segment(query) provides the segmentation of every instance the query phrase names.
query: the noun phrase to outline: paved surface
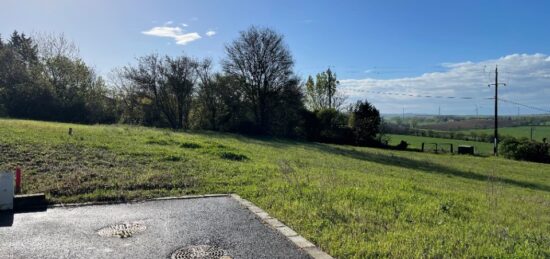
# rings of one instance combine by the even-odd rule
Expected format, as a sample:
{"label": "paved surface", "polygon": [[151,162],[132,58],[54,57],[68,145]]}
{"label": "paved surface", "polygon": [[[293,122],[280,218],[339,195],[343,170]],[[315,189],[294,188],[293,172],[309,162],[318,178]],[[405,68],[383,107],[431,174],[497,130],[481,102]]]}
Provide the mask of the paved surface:
{"label": "paved surface", "polygon": [[[165,200],[126,204],[75,207],[71,208],[51,208],[44,212],[14,214],[12,219],[9,215],[0,215],[0,258],[168,258],[178,248],[190,245],[209,245],[224,249],[233,258],[309,258],[306,254],[280,234],[260,222],[251,212],[244,208],[235,200],[229,197]],[[125,222],[140,222],[146,225],[146,230],[129,238],[105,237],[97,235],[97,230],[110,225]]]}

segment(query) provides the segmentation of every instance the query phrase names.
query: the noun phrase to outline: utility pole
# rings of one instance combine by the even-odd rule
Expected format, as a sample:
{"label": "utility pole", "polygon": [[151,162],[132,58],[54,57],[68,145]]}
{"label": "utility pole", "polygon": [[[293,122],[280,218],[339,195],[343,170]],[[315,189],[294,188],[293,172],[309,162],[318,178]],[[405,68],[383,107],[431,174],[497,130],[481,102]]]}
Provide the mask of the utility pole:
{"label": "utility pole", "polygon": [[441,108],[439,105],[438,110],[438,116],[441,116],[441,109],[439,108]]}
{"label": "utility pole", "polygon": [[404,122],[405,118],[405,109],[403,106],[402,115],[402,119]]}
{"label": "utility pole", "polygon": [[498,66],[496,66],[495,69],[495,83],[493,84],[489,84],[489,88],[491,86],[495,86],[494,107],[494,155],[497,156],[498,154],[498,88],[499,84],[502,85],[506,86],[506,84],[504,83],[498,83]]}

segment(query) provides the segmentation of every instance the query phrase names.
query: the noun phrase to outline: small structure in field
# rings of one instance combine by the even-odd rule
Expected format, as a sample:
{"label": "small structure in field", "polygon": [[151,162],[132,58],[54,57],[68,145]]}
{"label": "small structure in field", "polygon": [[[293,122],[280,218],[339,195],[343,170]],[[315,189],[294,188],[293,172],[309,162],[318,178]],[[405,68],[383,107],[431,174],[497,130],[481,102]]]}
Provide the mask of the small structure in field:
{"label": "small structure in field", "polygon": [[474,155],[474,150],[475,152],[474,146],[468,145],[459,145],[458,148],[458,154],[465,154]]}

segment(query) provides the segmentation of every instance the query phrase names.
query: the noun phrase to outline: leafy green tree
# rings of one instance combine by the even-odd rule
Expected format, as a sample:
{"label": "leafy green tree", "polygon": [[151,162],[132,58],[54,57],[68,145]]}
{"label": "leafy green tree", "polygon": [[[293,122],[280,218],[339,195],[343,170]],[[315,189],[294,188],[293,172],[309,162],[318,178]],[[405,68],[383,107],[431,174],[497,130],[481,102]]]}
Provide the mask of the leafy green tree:
{"label": "leafy green tree", "polygon": [[48,119],[53,112],[50,106],[53,104],[51,95],[48,91],[44,83],[37,52],[37,47],[31,38],[14,31],[10,39],[7,43],[2,42],[0,50],[0,112],[6,116],[22,118],[41,119]]}
{"label": "leafy green tree", "polygon": [[314,111],[321,110],[323,106],[324,101],[322,100],[323,96],[322,89],[317,87],[311,75],[309,75],[305,85],[306,103],[307,107],[311,110]]}
{"label": "leafy green tree", "polygon": [[0,50],[0,113],[6,116],[21,118],[91,123],[96,122],[113,122],[115,115],[110,108],[112,103],[106,95],[107,89],[102,79],[96,75],[94,71],[75,55],[69,55],[67,48],[59,48],[54,56],[43,50],[66,45],[68,41],[61,41],[52,36],[45,44],[37,44],[35,39],[15,31],[7,43],[2,42]]}
{"label": "leafy green tree", "polygon": [[332,72],[329,67],[326,72],[326,78],[327,78],[325,87],[327,92],[328,106],[330,108],[337,108],[336,106],[336,102],[335,98],[336,94],[336,88],[339,83],[336,78],[336,74],[332,73]]}
{"label": "leafy green tree", "polygon": [[376,135],[379,133],[381,118],[379,112],[372,104],[365,100],[366,101],[358,101],[353,107],[349,121],[349,125],[353,132],[355,137],[355,143],[361,145],[365,145],[374,144]]}
{"label": "leafy green tree", "polygon": [[344,96],[337,91],[337,86],[339,82],[336,77],[336,74],[329,69],[317,74],[315,83],[311,76],[309,76],[305,86],[306,105],[310,110],[317,111],[325,109],[338,109],[341,107],[345,100]]}
{"label": "leafy green tree", "polygon": [[78,49],[75,44],[66,39],[62,34],[58,35],[52,34],[39,34],[36,39],[38,43],[38,54],[41,64],[42,74],[47,81],[47,85],[56,101],[56,112],[53,119],[61,121],[92,123],[102,122],[105,123],[115,122],[117,116],[115,108],[116,104],[103,79],[97,75],[94,69],[86,64],[78,55]]}

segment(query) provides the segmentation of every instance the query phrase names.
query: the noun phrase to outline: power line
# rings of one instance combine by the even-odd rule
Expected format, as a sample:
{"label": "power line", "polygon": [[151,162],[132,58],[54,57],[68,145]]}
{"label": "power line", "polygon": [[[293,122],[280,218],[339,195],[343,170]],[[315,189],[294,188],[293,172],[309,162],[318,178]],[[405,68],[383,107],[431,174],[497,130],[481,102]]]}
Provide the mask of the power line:
{"label": "power line", "polygon": [[547,109],[540,108],[533,106],[520,103],[513,101],[500,98],[499,97],[498,101],[504,102],[520,106],[525,107],[530,109],[539,111],[550,114],[550,110],[545,110]]}
{"label": "power line", "polygon": [[[478,97],[460,96],[451,96],[429,95],[403,93],[391,92],[375,91],[359,89],[349,90],[351,89],[344,89],[348,91],[371,93],[375,94],[395,96],[401,96],[417,98],[425,98],[442,99],[469,100],[473,100],[477,99],[484,100],[494,100],[494,97],[486,97],[482,98]],[[514,101],[498,98],[498,102],[503,102],[520,106],[548,114],[550,114],[550,110],[529,105],[520,103]],[[476,115],[479,115],[479,108],[480,108],[478,104],[476,104]]]}
{"label": "power line", "polygon": [[[476,97],[458,96],[450,96],[430,95],[426,95],[414,94],[406,93],[386,92],[374,91],[360,89],[354,90],[353,91],[359,92],[363,92],[377,94],[385,95],[402,96],[420,98],[426,98],[447,99],[455,99],[470,100],[477,99]],[[491,98],[482,98],[485,99],[493,99]]]}

